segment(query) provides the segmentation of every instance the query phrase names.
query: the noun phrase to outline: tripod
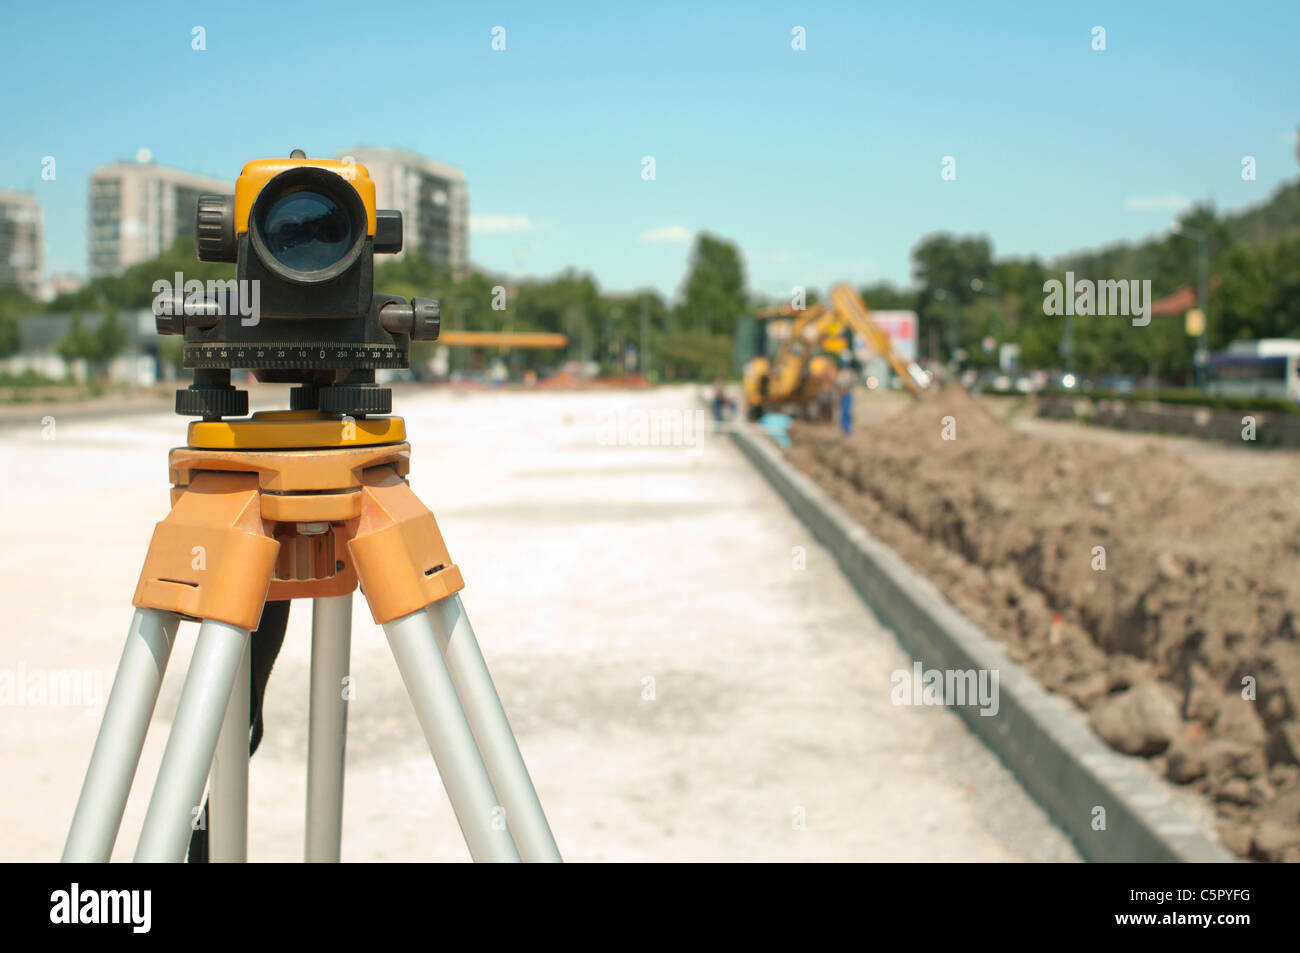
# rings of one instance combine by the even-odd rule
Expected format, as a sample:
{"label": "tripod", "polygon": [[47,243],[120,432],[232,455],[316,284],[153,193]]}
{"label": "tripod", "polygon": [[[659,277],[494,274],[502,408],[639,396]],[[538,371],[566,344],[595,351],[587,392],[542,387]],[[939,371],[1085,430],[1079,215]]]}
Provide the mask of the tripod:
{"label": "tripod", "polygon": [[200,620],[198,637],[135,853],[135,861],[181,861],[202,813],[205,780],[208,784],[211,860],[246,861],[250,695],[250,632],[258,627],[266,603],[313,598],[305,860],[337,862],[340,854],[352,592],[360,585],[375,621],[382,625],[474,861],[560,861],[559,853],[458,594],[464,584],[432,516],[406,483],[410,451],[401,417],[346,418],[300,410],[257,413],[250,419],[190,423],[187,446],[170,452],[172,510],[155,530],[133,600],[135,611],[63,854],[63,861],[109,861],[180,620]]}

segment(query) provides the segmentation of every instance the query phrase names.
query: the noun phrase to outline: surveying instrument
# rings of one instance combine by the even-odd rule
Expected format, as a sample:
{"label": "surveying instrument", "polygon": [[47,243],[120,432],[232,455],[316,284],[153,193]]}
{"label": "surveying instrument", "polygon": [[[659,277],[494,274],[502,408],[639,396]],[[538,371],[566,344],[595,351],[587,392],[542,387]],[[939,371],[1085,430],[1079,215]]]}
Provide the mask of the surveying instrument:
{"label": "surveying instrument", "polygon": [[[154,532],[133,600],[135,611],[63,854],[63,861],[109,861],[180,620],[199,621],[198,636],[135,853],[135,861],[181,861],[206,816],[207,851],[213,861],[246,861],[250,737],[260,738],[262,692],[286,626],[290,599],[313,600],[305,860],[338,862],[340,854],[352,595],[358,585],[387,639],[474,861],[560,861],[559,853],[458,593],[464,585],[434,518],[406,482],[411,451],[402,418],[391,416],[391,391],[375,383],[375,369],[408,367],[411,340],[436,340],[440,321],[438,302],[373,293],[373,255],[402,249],[402,213],[376,209],[375,186],[363,165],[309,158],[296,149],[289,158],[252,161],[244,166],[232,196],[204,195],[198,199],[196,231],[199,260],[236,263],[237,280],[213,291],[161,294],[153,304],[160,334],[183,334],[184,365],[194,369],[194,384],[176,394],[176,413],[191,416],[186,446],[169,452],[172,509]],[[248,393],[231,386],[233,368],[248,368],[260,382],[292,383],[290,409],[248,415]]]}

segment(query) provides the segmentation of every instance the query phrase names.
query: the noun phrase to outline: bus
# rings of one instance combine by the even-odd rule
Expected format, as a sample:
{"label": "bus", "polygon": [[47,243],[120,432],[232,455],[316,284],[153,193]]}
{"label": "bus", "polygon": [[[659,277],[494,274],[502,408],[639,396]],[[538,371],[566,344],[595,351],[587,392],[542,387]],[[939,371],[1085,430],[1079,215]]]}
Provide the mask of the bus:
{"label": "bus", "polygon": [[1286,399],[1300,404],[1300,340],[1274,338],[1231,343],[1227,351],[1210,354],[1207,383],[1209,393],[1232,397],[1246,397]]}

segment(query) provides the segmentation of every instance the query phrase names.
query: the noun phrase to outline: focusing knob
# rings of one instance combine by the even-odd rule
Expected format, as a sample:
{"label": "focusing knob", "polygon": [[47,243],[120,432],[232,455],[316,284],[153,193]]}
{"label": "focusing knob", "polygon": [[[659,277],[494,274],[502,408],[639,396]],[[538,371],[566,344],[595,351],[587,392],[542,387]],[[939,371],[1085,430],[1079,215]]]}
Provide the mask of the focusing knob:
{"label": "focusing knob", "polygon": [[246,416],[249,407],[248,392],[229,387],[191,386],[190,388],[176,391],[175,414],[186,416],[219,417]]}
{"label": "focusing knob", "polygon": [[411,303],[413,314],[413,318],[410,336],[413,341],[433,341],[437,339],[440,331],[440,308],[438,300],[425,298],[412,298]]}
{"label": "focusing knob", "polygon": [[318,409],[325,414],[391,414],[392,402],[392,394],[389,388],[372,385],[333,385],[319,388]]}
{"label": "focusing knob", "polygon": [[202,194],[198,197],[196,220],[196,241],[199,260],[207,262],[223,262],[232,263],[237,261],[237,250],[234,227],[235,197],[231,195]]}

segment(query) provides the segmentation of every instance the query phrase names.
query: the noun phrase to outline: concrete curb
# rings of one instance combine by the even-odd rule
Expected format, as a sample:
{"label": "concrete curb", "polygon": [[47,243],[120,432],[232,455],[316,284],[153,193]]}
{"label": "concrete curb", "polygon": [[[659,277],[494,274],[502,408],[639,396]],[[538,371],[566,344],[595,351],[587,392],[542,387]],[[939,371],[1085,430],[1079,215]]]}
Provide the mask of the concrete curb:
{"label": "concrete curb", "polygon": [[[853,520],[752,425],[736,423],[730,429],[735,443],[811,531],[834,555],[844,573],[879,617],[926,668],[999,671],[999,714],[981,717],[976,706],[954,706],[970,727],[1005,763],[1071,838],[1086,860],[1101,862],[1236,862],[1236,858],[1212,839],[1211,833],[1185,815],[1140,767],[1106,746],[1067,701],[1050,694],[1024,669],[942,597],[932,584]],[[1105,807],[1106,831],[1092,830],[1094,806]]]}

